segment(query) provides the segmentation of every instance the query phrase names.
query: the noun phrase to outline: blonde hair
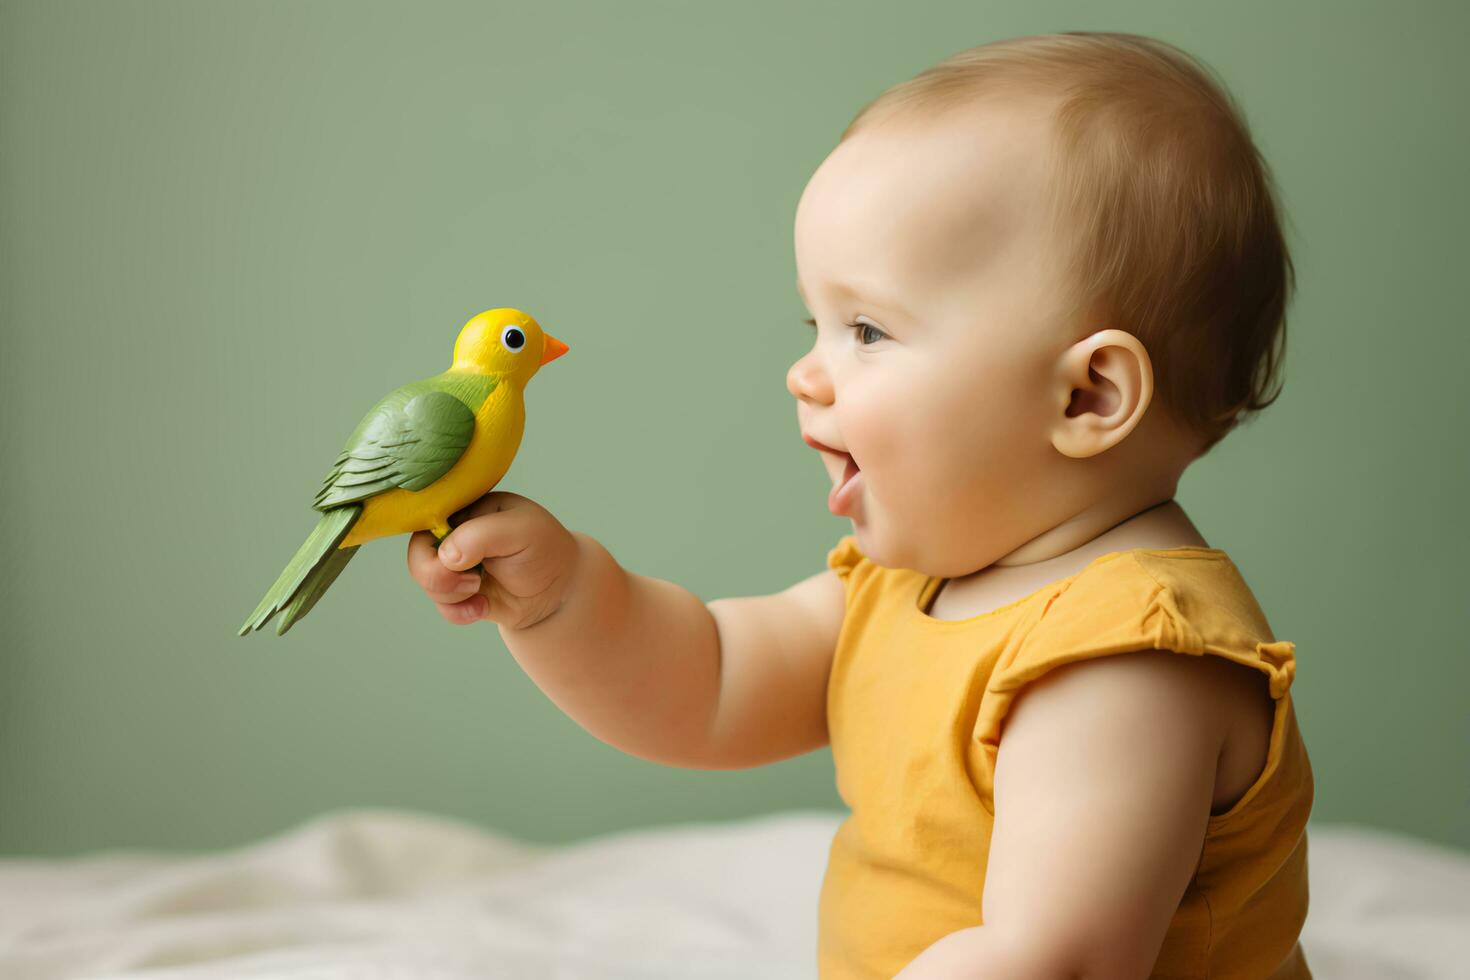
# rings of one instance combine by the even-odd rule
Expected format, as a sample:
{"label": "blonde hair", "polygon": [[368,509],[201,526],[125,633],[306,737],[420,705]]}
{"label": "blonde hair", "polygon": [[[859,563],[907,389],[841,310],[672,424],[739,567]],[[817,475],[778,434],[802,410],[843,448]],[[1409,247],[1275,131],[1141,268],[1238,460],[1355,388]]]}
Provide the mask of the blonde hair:
{"label": "blonde hair", "polygon": [[858,113],[840,139],[890,118],[932,118],[993,95],[1019,93],[1054,97],[1053,139],[1057,162],[1047,196],[1048,218],[1064,243],[1066,275],[1072,288],[1070,316],[1086,313],[1089,333],[1107,326],[1126,330],[1142,342],[1154,365],[1155,397],[1202,440],[1201,455],[1248,416],[1275,402],[1281,386],[1267,397],[1284,357],[1287,303],[1295,285],[1294,269],[1281,229],[1270,170],[1252,141],[1242,113],[1208,67],[1182,50],[1156,39],[1124,33],[1069,32],[1002,40],[961,51],[882,93]]}

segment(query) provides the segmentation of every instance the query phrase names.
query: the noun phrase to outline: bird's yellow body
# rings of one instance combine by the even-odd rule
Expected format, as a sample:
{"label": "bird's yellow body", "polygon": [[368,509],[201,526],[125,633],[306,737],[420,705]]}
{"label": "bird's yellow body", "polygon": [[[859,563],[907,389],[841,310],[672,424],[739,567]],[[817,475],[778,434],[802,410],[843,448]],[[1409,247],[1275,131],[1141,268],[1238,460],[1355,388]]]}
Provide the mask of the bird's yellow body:
{"label": "bird's yellow body", "polygon": [[351,547],[376,538],[429,529],[440,539],[449,533],[448,517],[490,491],[505,476],[516,454],[523,434],[525,417],[523,393],[514,383],[502,383],[494,389],[476,414],[475,432],[463,455],[447,473],[428,487],[418,491],[396,489],[378,494],[365,500],[362,514],[337,548]]}
{"label": "bird's yellow body", "polygon": [[525,423],[524,388],[541,366],[568,352],[568,345],[544,331],[529,313],[501,306],[475,315],[460,330],[448,371],[394,389],[369,410],[352,434],[324,481],[312,506],[320,513],[316,525],[239,630],[244,636],[283,611],[276,633],[282,634],[309,612],[364,542],[428,529],[440,540],[450,532],[449,518],[492,490],[506,474],[520,446]]}

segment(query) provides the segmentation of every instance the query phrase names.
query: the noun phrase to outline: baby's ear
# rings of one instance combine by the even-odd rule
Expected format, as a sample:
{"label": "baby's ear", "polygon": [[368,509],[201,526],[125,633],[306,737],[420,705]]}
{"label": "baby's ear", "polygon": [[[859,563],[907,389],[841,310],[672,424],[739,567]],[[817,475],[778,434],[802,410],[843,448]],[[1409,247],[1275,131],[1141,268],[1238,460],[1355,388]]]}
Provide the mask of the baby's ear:
{"label": "baby's ear", "polygon": [[1061,454],[1078,459],[1097,455],[1120,443],[1142,420],[1153,395],[1153,370],[1147,351],[1136,337],[1122,330],[1106,329],[1088,336],[1064,351],[1058,360],[1055,384],[1058,404],[1065,406],[1064,412],[1052,422],[1051,442]]}

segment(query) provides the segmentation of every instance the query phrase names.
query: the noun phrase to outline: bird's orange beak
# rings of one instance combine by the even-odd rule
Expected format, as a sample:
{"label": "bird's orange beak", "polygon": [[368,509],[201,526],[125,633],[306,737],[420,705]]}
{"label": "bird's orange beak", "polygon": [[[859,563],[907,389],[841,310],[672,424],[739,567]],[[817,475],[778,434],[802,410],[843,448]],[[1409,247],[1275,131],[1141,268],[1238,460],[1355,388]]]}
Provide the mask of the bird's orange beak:
{"label": "bird's orange beak", "polygon": [[566,353],[569,349],[568,345],[564,343],[550,334],[543,331],[544,345],[543,354],[539,363],[543,365]]}

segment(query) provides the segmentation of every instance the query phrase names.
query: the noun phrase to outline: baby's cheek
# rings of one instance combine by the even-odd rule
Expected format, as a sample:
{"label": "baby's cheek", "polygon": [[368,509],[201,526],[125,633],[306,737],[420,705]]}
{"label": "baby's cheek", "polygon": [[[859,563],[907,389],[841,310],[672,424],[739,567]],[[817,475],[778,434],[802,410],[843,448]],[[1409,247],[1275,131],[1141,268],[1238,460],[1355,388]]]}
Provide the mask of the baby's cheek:
{"label": "baby's cheek", "polygon": [[946,419],[935,414],[933,401],[910,385],[865,391],[861,400],[855,400],[843,431],[848,447],[864,474],[867,493],[886,509],[896,513],[923,508],[925,496],[932,496],[944,483],[942,451],[951,437],[946,431]]}
{"label": "baby's cheek", "polygon": [[884,506],[898,512],[921,514],[946,498],[950,480],[945,472],[942,441],[932,435],[906,428],[884,431],[882,440],[874,447],[871,472],[865,467],[870,489]]}

